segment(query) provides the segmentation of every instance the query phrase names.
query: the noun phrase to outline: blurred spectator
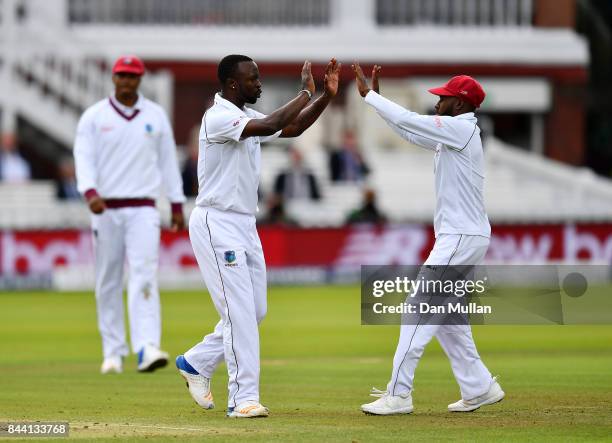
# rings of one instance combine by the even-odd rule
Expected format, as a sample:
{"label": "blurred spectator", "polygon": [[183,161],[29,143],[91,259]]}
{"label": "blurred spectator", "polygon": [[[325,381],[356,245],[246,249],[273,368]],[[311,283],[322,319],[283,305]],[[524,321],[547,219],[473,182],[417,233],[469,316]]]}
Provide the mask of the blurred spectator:
{"label": "blurred spectator", "polygon": [[198,173],[197,169],[198,165],[199,147],[199,132],[200,128],[198,126],[194,126],[190,132],[187,147],[187,158],[183,167],[182,172],[183,190],[186,197],[193,197],[197,196],[199,187],[198,180]]}
{"label": "blurred spectator", "polygon": [[359,182],[363,181],[370,171],[360,151],[355,134],[351,131],[345,131],[341,148],[331,152],[330,157],[330,173],[332,182],[347,181]]}
{"label": "blurred spectator", "polygon": [[29,165],[18,152],[17,149],[14,135],[10,134],[3,134],[2,139],[0,157],[0,181],[13,183],[24,182],[29,180],[31,176],[30,166]]}
{"label": "blurred spectator", "polygon": [[347,224],[368,223],[385,223],[387,220],[386,216],[378,209],[376,201],[376,194],[374,190],[369,188],[365,188],[363,194],[363,201],[362,206],[351,212],[347,218],[346,222]]}
{"label": "blurred spectator", "polygon": [[80,195],[77,189],[74,162],[71,157],[65,157],[60,162],[58,166],[58,179],[56,183],[56,196],[60,199],[80,199]]}
{"label": "blurred spectator", "polygon": [[277,225],[286,226],[297,226],[297,222],[287,215],[285,211],[284,203],[283,199],[280,195],[276,194],[272,194],[268,200],[267,205],[267,215],[261,222],[261,224]]}
{"label": "blurred spectator", "polygon": [[302,153],[297,149],[293,147],[288,150],[290,157],[290,168],[282,171],[276,176],[274,186],[274,193],[279,196],[284,200],[298,199],[321,200],[321,195],[316,178],[311,171],[304,167]]}

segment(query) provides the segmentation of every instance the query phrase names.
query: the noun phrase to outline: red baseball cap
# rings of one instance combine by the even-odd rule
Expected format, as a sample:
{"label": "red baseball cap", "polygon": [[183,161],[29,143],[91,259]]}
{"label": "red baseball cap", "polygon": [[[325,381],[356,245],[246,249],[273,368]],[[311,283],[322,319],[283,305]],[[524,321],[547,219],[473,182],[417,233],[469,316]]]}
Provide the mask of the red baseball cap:
{"label": "red baseball cap", "polygon": [[460,75],[452,78],[444,85],[440,87],[434,88],[427,90],[432,94],[440,96],[452,96],[457,97],[473,105],[478,108],[484,100],[486,94],[478,81],[471,77],[466,75]]}
{"label": "red baseball cap", "polygon": [[145,67],[142,60],[136,56],[132,55],[120,56],[115,62],[112,71],[113,74],[122,73],[130,73],[138,75],[143,75],[145,71]]}

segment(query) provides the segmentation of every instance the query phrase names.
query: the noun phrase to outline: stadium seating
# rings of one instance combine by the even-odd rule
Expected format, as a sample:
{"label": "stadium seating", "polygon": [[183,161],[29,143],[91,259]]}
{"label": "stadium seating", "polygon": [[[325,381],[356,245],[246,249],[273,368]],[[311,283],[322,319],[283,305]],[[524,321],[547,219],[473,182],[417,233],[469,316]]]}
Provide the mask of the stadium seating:
{"label": "stadium seating", "polygon": [[[490,138],[486,145],[486,204],[490,219],[497,223],[521,222],[527,220],[539,222],[558,222],[563,220],[586,221],[597,221],[609,219],[612,215],[612,183],[608,180],[597,176],[586,168],[576,168],[509,146],[494,138]],[[368,161],[372,169],[372,177],[363,185],[331,182],[328,175],[327,160],[322,149],[305,151],[306,162],[315,173],[322,188],[323,200],[319,202],[296,202],[289,204],[287,210],[291,216],[305,226],[339,226],[344,222],[348,213],[360,204],[362,186],[368,186],[376,190],[381,208],[392,222],[412,222],[431,223],[435,205],[433,178],[433,158],[430,152],[413,148],[369,152]],[[263,151],[262,185],[265,190],[269,190],[274,176],[285,164],[287,160],[284,151],[276,149],[268,149]]]}
{"label": "stadium seating", "polygon": [[[612,217],[612,182],[594,175],[587,168],[574,168],[504,144],[492,137],[486,145],[486,204],[490,219],[497,223],[530,221],[543,222],[608,220]],[[377,192],[380,208],[392,222],[408,222],[431,223],[435,205],[433,178],[433,160],[431,152],[410,148],[369,153],[368,161],[372,169],[371,178],[365,183],[333,183],[329,180],[327,158],[323,149],[319,148],[305,152],[306,161],[317,177],[323,196],[322,202],[296,201],[288,204],[286,212],[302,226],[341,226],[349,212],[360,205],[363,186],[371,187]],[[39,228],[56,229],[89,226],[89,215],[84,203],[77,201],[56,201],[54,184],[45,180],[22,184],[0,184],[0,229],[28,229]],[[262,187],[264,195],[271,190],[275,175],[286,166],[287,158],[284,149],[274,147],[263,150]],[[167,223],[168,204],[163,198],[157,203]],[[265,216],[265,204],[261,203],[259,217]],[[185,207],[188,214],[194,203],[192,199]]]}

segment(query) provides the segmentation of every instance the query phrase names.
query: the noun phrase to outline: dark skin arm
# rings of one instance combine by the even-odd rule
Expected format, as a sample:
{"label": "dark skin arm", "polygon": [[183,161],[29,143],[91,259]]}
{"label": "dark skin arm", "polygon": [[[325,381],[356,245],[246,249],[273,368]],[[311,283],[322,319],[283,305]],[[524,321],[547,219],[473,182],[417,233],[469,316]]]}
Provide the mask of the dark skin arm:
{"label": "dark skin arm", "polygon": [[[294,120],[310,100],[309,96],[304,92],[300,92],[298,96],[283,106],[264,118],[250,120],[245,127],[241,135],[242,139],[253,136],[265,136],[272,135],[285,127]],[[315,86],[311,71],[311,63],[306,61],[303,66],[301,76],[302,81],[301,86],[302,90],[307,90],[313,95],[315,91]]]}
{"label": "dark skin arm", "polygon": [[339,76],[341,64],[339,64],[335,58],[332,58],[326,67],[324,79],[324,93],[316,100],[302,111],[293,122],[284,128],[281,134],[282,138],[296,137],[300,135],[313,124],[337,93],[338,90]]}
{"label": "dark skin arm", "polygon": [[184,217],[182,212],[175,212],[177,213],[172,213],[171,218],[171,231],[173,232],[177,232],[184,229],[185,227]]}

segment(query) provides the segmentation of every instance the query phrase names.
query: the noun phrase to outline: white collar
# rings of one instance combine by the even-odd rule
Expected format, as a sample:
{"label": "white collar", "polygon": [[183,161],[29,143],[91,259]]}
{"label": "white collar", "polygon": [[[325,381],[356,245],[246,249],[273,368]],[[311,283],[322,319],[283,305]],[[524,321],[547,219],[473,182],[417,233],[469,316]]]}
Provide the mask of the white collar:
{"label": "white collar", "polygon": [[246,113],[246,107],[240,108],[230,101],[224,98],[220,93],[216,93],[215,96],[215,102],[222,105],[227,108],[234,108],[239,110],[244,113],[245,111]]}
{"label": "white collar", "polygon": [[476,119],[474,112],[469,112],[465,113],[455,116],[455,118],[466,119],[470,119],[468,120],[475,119]]}

